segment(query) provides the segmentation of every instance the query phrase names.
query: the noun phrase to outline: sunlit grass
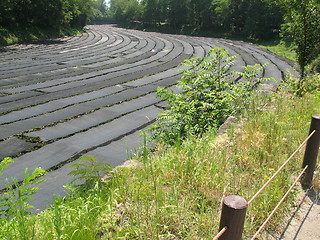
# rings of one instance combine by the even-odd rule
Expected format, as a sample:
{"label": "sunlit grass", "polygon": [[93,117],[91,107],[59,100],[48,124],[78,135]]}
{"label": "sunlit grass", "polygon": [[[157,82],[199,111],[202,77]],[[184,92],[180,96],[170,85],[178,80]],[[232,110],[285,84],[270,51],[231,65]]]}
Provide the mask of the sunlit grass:
{"label": "sunlit grass", "polygon": [[263,42],[259,43],[259,46],[263,48],[267,49],[272,52],[279,56],[281,56],[293,61],[295,61],[297,60],[297,56],[293,49],[292,49],[284,44],[286,43],[279,41],[275,41],[271,42]]}
{"label": "sunlit grass", "polygon": [[54,29],[41,29],[34,27],[29,27],[19,28],[9,29],[1,28],[0,26],[0,45],[9,45],[17,43],[30,42],[36,40],[54,38],[61,37],[67,35],[75,35],[84,31],[85,30],[78,28],[80,29],[67,28],[58,30]]}

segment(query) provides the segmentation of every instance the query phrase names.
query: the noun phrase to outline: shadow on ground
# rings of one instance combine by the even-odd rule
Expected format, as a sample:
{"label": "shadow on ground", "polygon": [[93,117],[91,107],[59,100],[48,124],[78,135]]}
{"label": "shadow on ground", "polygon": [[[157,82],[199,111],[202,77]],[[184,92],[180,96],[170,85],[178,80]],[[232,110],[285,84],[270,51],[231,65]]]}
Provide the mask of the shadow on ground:
{"label": "shadow on ground", "polygon": [[[318,210],[314,208],[320,205],[320,192],[314,189],[310,189],[303,193],[302,198],[297,204],[296,210],[293,213],[289,219],[283,231],[278,239],[280,240],[285,239],[291,239],[295,240],[306,239],[312,239],[312,234],[309,235],[310,232],[305,228],[310,227],[317,231],[317,229],[312,227],[313,224],[317,225],[319,221],[315,218],[318,214]],[[307,232],[309,236],[305,236]]]}

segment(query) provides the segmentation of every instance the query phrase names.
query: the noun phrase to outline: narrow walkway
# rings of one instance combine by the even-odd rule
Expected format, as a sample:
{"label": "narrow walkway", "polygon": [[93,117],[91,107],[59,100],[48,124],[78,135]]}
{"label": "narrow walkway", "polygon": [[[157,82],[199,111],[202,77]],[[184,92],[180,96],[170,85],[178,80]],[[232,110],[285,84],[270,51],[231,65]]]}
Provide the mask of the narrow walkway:
{"label": "narrow walkway", "polygon": [[298,197],[297,204],[293,213],[285,227],[284,231],[278,236],[272,236],[272,239],[277,240],[320,240],[320,193],[319,189],[317,192],[311,190],[307,192],[301,192]]}

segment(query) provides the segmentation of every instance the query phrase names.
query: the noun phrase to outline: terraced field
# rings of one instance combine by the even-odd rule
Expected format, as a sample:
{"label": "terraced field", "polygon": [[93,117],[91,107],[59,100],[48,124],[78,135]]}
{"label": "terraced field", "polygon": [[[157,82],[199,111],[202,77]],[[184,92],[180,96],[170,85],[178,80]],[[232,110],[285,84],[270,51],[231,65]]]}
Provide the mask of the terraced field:
{"label": "terraced field", "polygon": [[[64,194],[63,185],[71,181],[71,177],[67,175],[70,171],[70,164],[74,163],[79,156],[84,155],[96,156],[99,161],[109,163],[115,166],[123,162],[130,151],[139,146],[139,130],[144,129],[154,121],[162,106],[155,93],[158,86],[172,87],[180,77],[178,70],[183,68],[180,64],[183,60],[194,57],[203,57],[212,47],[225,47],[232,55],[239,54],[234,69],[240,70],[241,66],[270,62],[263,73],[265,77],[272,77],[276,80],[269,84],[274,88],[287,71],[293,72],[293,68],[289,63],[250,43],[221,39],[150,33],[117,28],[110,25],[100,26],[88,26],[88,31],[80,35],[30,44],[15,45],[0,48],[1,59],[0,67],[0,158],[14,156],[14,162],[3,173],[2,178],[16,177],[19,181],[23,179],[25,167],[31,171],[38,166],[50,171],[43,177],[48,180],[41,184],[41,189],[31,204],[41,210],[52,198],[52,194]],[[0,184],[0,190],[6,186],[3,180]]]}

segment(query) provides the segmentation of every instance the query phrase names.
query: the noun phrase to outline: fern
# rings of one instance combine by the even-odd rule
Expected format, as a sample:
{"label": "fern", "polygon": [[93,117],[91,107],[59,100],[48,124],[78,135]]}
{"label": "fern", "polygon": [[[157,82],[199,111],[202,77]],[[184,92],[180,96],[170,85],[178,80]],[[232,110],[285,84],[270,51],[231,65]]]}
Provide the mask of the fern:
{"label": "fern", "polygon": [[83,182],[87,184],[88,185],[90,185],[101,180],[102,175],[104,175],[112,169],[110,164],[104,163],[98,163],[97,159],[93,156],[83,156],[79,158],[81,162],[74,164],[72,164],[71,167],[74,168],[68,175],[74,175],[74,178],[71,182],[72,185],[76,182]]}
{"label": "fern", "polygon": [[0,199],[0,214],[8,217],[29,215],[28,209],[33,208],[33,206],[28,203],[32,199],[32,195],[34,195],[39,188],[39,187],[33,185],[46,181],[46,179],[36,180],[36,178],[40,177],[46,173],[46,171],[40,168],[36,168],[30,176],[27,167],[24,173],[25,177],[21,184],[20,184],[16,178],[12,178],[12,185],[7,180],[7,190],[3,194]]}

